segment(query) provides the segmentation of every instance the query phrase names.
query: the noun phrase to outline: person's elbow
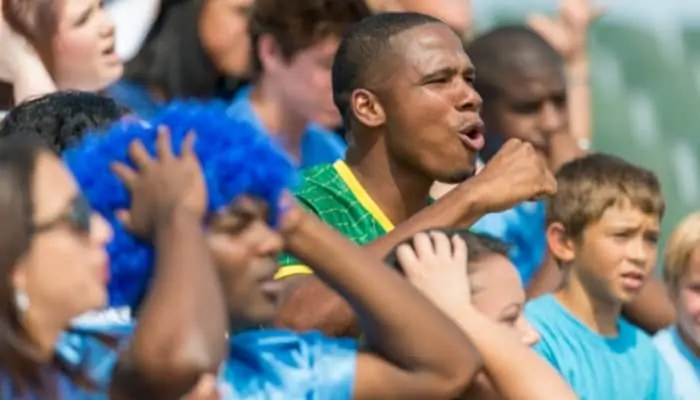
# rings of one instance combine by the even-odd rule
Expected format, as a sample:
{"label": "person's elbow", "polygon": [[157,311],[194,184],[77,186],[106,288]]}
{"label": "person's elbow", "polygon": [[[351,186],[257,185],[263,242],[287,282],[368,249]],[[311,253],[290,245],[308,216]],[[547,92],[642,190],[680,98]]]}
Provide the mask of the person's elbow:
{"label": "person's elbow", "polygon": [[143,351],[134,351],[134,360],[146,376],[150,377],[149,381],[156,382],[176,382],[181,383],[185,386],[196,383],[200,376],[217,372],[226,355],[227,349],[226,341],[223,336],[220,341],[215,341],[192,338],[188,340],[167,341],[151,346]]}

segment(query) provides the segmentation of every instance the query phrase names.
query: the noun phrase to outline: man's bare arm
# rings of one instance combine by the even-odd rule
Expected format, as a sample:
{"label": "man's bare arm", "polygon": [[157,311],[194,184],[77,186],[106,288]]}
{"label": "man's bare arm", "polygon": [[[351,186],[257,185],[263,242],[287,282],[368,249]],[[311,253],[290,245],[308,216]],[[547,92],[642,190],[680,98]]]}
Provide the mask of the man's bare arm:
{"label": "man's bare arm", "polygon": [[[556,189],[556,183],[552,174],[530,145],[517,140],[512,140],[507,142],[499,152],[483,170],[479,175],[461,184],[433,204],[397,226],[392,232],[366,245],[366,249],[375,257],[382,258],[398,244],[417,233],[433,228],[450,227],[467,227],[487,213],[507,209],[522,201],[553,194]],[[275,325],[301,331],[312,329],[319,329],[329,335],[343,336],[353,333],[356,327],[352,311],[344,300],[313,276],[307,276],[289,281],[288,295],[284,298]]]}

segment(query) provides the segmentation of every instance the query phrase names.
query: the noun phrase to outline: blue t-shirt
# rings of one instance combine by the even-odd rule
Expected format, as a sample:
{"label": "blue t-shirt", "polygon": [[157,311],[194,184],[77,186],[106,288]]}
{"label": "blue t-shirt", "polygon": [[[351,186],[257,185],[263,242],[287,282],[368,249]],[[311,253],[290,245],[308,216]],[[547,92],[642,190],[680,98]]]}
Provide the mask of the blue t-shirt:
{"label": "blue t-shirt", "polygon": [[665,362],[648,335],[621,317],[618,321],[619,336],[615,337],[606,337],[594,332],[562,306],[552,293],[528,302],[524,314],[541,336],[541,340],[534,346],[534,350],[547,360],[563,377],[582,400],[666,400],[673,399],[671,375]]}
{"label": "blue t-shirt", "polygon": [[159,110],[163,107],[163,103],[156,101],[146,89],[142,85],[123,79],[106,88],[106,94],[117,102],[121,106],[126,108],[142,119],[149,120],[155,116]]}
{"label": "blue t-shirt", "polygon": [[680,336],[676,325],[656,333],[653,340],[656,346],[669,366],[673,377],[673,387],[676,399],[683,400],[695,400],[700,399],[700,357],[696,356],[685,343]]}
{"label": "blue t-shirt", "polygon": [[[133,332],[133,324],[115,320],[110,317],[105,318],[97,313],[85,319],[73,323],[71,329],[61,335],[55,347],[56,355],[71,369],[77,371],[95,385],[95,389],[90,391],[77,385],[67,377],[57,372],[48,372],[49,376],[54,374],[57,384],[58,399],[85,400],[107,400],[109,386],[114,368],[117,363],[120,352],[128,342]],[[36,394],[29,394],[21,397],[13,390],[10,381],[7,377],[0,377],[0,399],[39,400],[40,396]],[[100,336],[108,336],[110,340],[105,340]]]}
{"label": "blue t-shirt", "polygon": [[326,338],[321,332],[311,332],[300,334],[283,330],[260,330],[242,333],[231,337],[229,358],[223,367],[219,377],[222,384],[222,399],[271,400],[303,399],[314,400],[352,400],[355,377],[357,349],[355,340]]}
{"label": "blue t-shirt", "polygon": [[[345,143],[339,138],[337,134],[327,130],[316,124],[311,123],[306,128],[301,144],[301,157],[299,167],[303,169],[322,164],[331,164],[339,159],[344,158],[346,147]],[[234,97],[229,109],[229,113],[235,118],[248,123],[256,129],[268,135],[271,135],[264,126],[258,115],[253,108],[249,98],[251,86],[245,86],[238,91]]]}
{"label": "blue t-shirt", "polygon": [[544,261],[547,247],[545,233],[545,202],[525,202],[503,212],[486,214],[471,227],[472,231],[489,235],[501,240],[511,246],[509,257],[518,270],[524,285],[528,285]]}

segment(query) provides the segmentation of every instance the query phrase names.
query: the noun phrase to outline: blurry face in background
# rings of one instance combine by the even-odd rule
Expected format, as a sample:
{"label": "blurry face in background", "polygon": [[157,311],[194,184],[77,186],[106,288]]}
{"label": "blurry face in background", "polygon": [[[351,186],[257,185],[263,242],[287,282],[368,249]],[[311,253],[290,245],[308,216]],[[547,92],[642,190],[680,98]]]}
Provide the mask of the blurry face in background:
{"label": "blurry face in background", "polygon": [[501,254],[490,254],[470,263],[470,280],[472,288],[472,305],[490,319],[502,325],[511,331],[526,346],[533,346],[539,339],[539,335],[525,319],[523,312],[526,299],[521,280],[516,268],[510,260]]}
{"label": "blurry face in background", "polygon": [[677,287],[672,289],[672,299],[676,307],[679,330],[683,339],[696,356],[700,358],[700,246],[694,249],[689,258],[685,273],[678,282]]}
{"label": "blurry face in background", "polygon": [[552,134],[568,130],[568,117],[566,83],[562,70],[559,66],[549,67],[541,66],[525,70],[505,76],[499,86],[498,93],[485,100],[482,115],[485,121],[487,131],[486,144],[483,154],[487,161],[498,149],[504,141],[513,138],[517,138],[532,144],[543,156],[547,156],[549,138]]}
{"label": "blurry face in background", "polygon": [[[524,317],[523,310],[526,299],[521,280],[516,268],[509,259],[502,255],[493,253],[486,255],[474,261],[470,262],[469,269],[473,306],[488,318],[506,328],[525,345],[529,347],[537,343],[540,337],[537,332]],[[502,398],[485,373],[480,373],[469,387],[467,394],[464,398],[473,399],[502,399]]]}
{"label": "blurry face in background", "polygon": [[222,73],[229,76],[240,77],[246,76],[249,70],[251,45],[248,32],[248,24],[250,12],[255,0],[205,0],[199,18],[199,34],[204,48],[213,61],[217,69]]}
{"label": "blurry face in background", "polygon": [[334,35],[319,41],[310,47],[300,50],[287,60],[277,51],[269,55],[267,62],[263,61],[265,71],[263,76],[278,90],[286,106],[290,108],[299,118],[308,121],[320,122],[324,124],[330,122],[339,121],[339,113],[333,102],[331,72],[334,57],[339,45],[340,39]]}
{"label": "blurry face in background", "polygon": [[271,322],[276,314],[280,285],[274,278],[278,264],[278,257],[283,247],[283,240],[281,235],[270,227],[267,222],[267,207],[265,203],[248,197],[242,197],[228,209],[222,212],[214,218],[209,228],[208,239],[209,248],[222,280],[232,325],[236,328],[243,328]]}
{"label": "blurry face in background", "polygon": [[114,24],[102,6],[100,0],[57,0],[57,29],[52,41],[53,57],[53,75],[59,89],[68,89],[90,91],[100,91],[122,77],[123,66],[115,50]]}

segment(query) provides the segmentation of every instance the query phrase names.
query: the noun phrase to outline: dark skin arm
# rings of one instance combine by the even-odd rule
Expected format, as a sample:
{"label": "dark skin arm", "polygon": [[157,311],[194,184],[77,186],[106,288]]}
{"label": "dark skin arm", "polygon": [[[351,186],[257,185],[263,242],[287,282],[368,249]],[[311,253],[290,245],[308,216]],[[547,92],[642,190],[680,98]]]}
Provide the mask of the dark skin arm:
{"label": "dark skin arm", "polygon": [[452,321],[435,307],[394,270],[384,265],[377,257],[355,245],[312,215],[297,209],[300,214],[299,221],[288,240],[288,247],[292,254],[315,268],[320,279],[342,295],[354,308],[373,354],[363,353],[358,356],[354,392],[354,399],[426,399],[453,398],[464,390],[472,378],[481,367],[480,358],[469,340]]}
{"label": "dark skin arm", "polygon": [[125,221],[130,230],[142,237],[152,238],[156,253],[153,281],[143,305],[139,312],[138,325],[128,349],[121,355],[114,373],[110,391],[114,398],[137,399],[167,399],[180,398],[191,390],[203,374],[216,373],[227,352],[226,336],[226,310],[218,278],[205,241],[202,224],[206,201],[206,191],[198,162],[191,148],[191,138],[184,147],[178,159],[171,152],[170,137],[161,132],[158,143],[158,160],[150,160],[142,146],[132,145],[130,154],[141,171],[137,173],[122,166],[115,169],[132,191],[132,209],[126,215]]}
{"label": "dark skin arm", "polygon": [[[479,175],[463,183],[431,205],[397,226],[393,231],[365,246],[368,252],[378,258],[382,258],[397,245],[415,234],[435,227],[468,227],[486,213],[510,208],[521,201],[555,193],[556,184],[547,167],[530,145],[517,140],[511,140],[506,143]],[[352,311],[345,301],[316,277],[308,276],[289,278],[287,292],[275,322],[277,326],[302,331],[313,329],[318,329],[330,336],[351,335],[357,331]]]}

